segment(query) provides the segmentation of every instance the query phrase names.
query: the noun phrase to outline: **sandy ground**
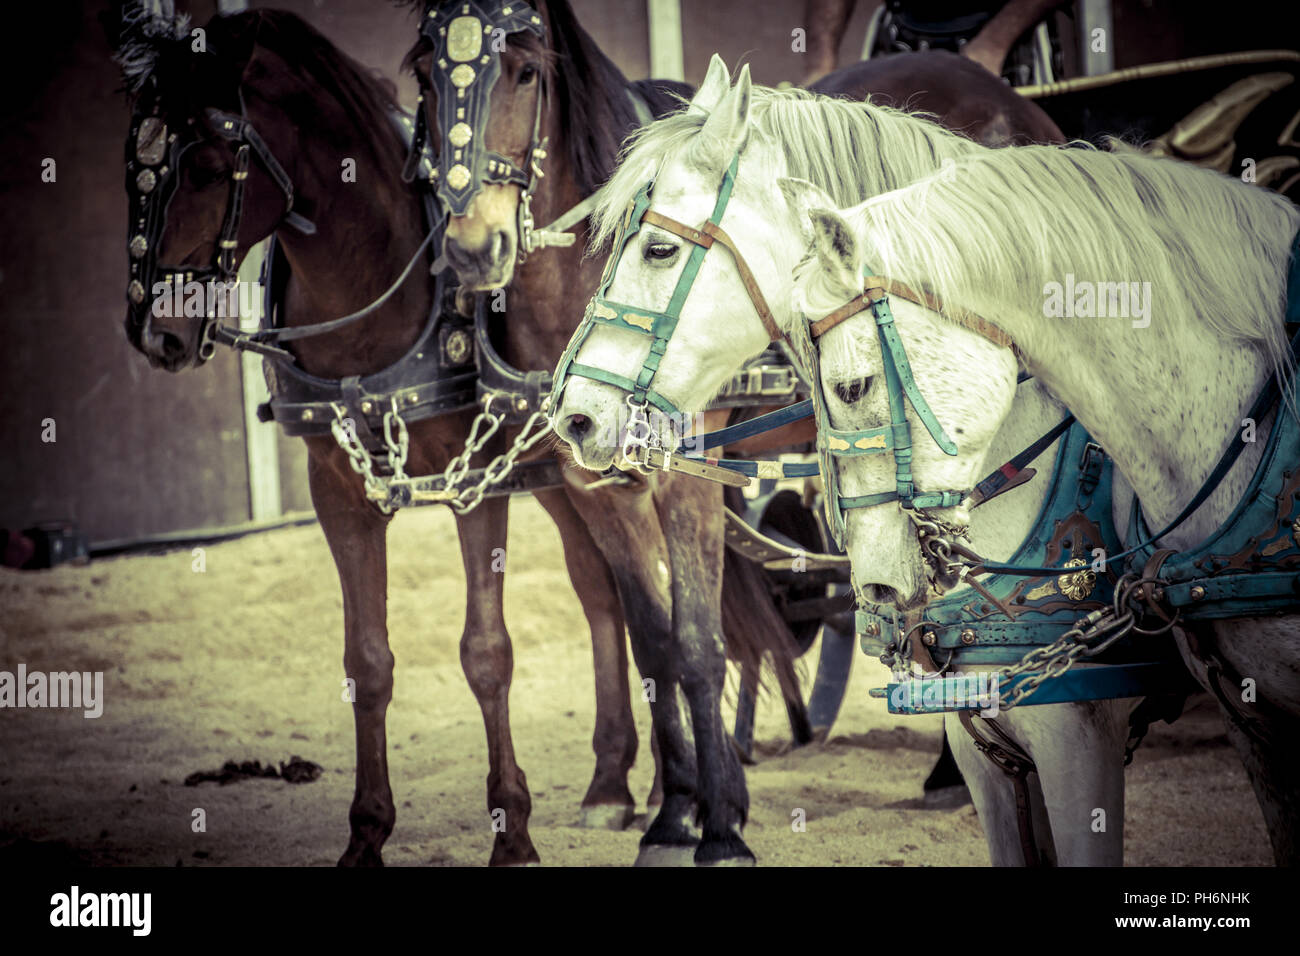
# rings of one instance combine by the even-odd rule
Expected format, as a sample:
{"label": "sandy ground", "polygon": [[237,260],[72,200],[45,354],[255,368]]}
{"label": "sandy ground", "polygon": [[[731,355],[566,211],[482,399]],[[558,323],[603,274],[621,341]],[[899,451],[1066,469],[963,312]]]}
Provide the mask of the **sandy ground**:
{"label": "sandy ground", "polygon": [[[207,548],[200,574],[189,551],[97,561],[88,567],[0,573],[0,670],[103,670],[106,704],[100,720],[56,710],[0,710],[0,862],[57,861],[153,865],[331,865],[345,847],[354,763],[351,707],[342,702],[342,608],[330,555],[317,526],[265,533]],[[880,663],[858,656],[843,712],[828,742],[789,753],[783,709],[773,700],[761,701],[757,730],[761,760],[748,774],[752,808],[746,838],[764,865],[988,865],[987,853],[973,808],[933,812],[920,808],[921,785],[939,747],[939,718],[892,717],[866,691],[887,676]],[[390,774],[399,816],[384,855],[390,865],[482,865],[493,841],[485,804],[486,752],[480,713],[460,670],[457,648],[463,617],[463,580],[450,513],[426,508],[401,515],[390,532],[390,639],[397,661],[395,697],[388,715]],[[512,510],[506,616],[516,647],[511,703],[516,749],[533,793],[531,835],[546,865],[625,865],[635,857],[640,831],[608,832],[578,829],[578,805],[592,772],[593,682],[588,631],[562,567],[559,538],[533,500],[517,498]],[[1210,703],[1202,698],[1176,726],[1156,725],[1127,774],[1126,859],[1132,865],[1269,864],[1271,856],[1257,803]],[[294,753],[325,767],[319,781],[295,785],[274,779],[184,787],[187,775],[235,760],[286,761]],[[636,705],[642,745],[630,786],[643,802],[652,778],[646,707]],[[193,809],[206,811],[206,833],[191,832]],[[807,832],[792,832],[793,809],[806,811]]]}

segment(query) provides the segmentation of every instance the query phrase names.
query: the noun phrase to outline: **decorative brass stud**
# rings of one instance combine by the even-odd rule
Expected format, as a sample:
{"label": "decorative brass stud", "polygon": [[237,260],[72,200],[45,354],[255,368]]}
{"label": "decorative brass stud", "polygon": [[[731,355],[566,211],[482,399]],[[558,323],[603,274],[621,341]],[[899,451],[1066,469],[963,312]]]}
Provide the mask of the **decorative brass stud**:
{"label": "decorative brass stud", "polygon": [[526,398],[521,397],[515,400],[515,410],[521,413],[527,411],[529,406]]}
{"label": "decorative brass stud", "polygon": [[1191,587],[1190,596],[1192,600],[1197,601],[1204,599],[1206,592],[1204,587],[1199,585]]}
{"label": "decorative brass stud", "polygon": [[462,164],[456,164],[448,171],[447,182],[454,190],[462,190],[469,184],[470,178],[469,170]]}
{"label": "decorative brass stud", "polygon": [[1094,589],[1096,585],[1096,573],[1089,568],[1086,559],[1080,558],[1075,558],[1066,562],[1064,567],[1080,568],[1081,570],[1060,577],[1058,585],[1060,592],[1074,601],[1081,600],[1089,595]]}
{"label": "decorative brass stud", "polygon": [[361,403],[360,407],[363,414],[371,414],[373,407],[373,402],[366,400]]}
{"label": "decorative brass stud", "polygon": [[147,169],[141,171],[136,178],[136,185],[138,190],[143,193],[149,193],[155,188],[157,180],[156,175],[152,170]]}
{"label": "decorative brass stud", "polygon": [[878,622],[869,622],[864,628],[863,633],[868,636],[875,637],[880,636],[880,626]]}
{"label": "decorative brass stud", "polygon": [[465,122],[458,122],[452,127],[448,133],[448,139],[455,147],[462,148],[469,142],[472,137],[472,130]]}
{"label": "decorative brass stud", "polygon": [[148,251],[148,243],[146,239],[143,235],[136,235],[129,241],[129,253],[134,258],[141,258]]}
{"label": "decorative brass stud", "polygon": [[476,78],[476,73],[472,66],[462,63],[451,70],[449,77],[454,86],[462,90],[472,84]]}
{"label": "decorative brass stud", "polygon": [[930,631],[923,632],[922,641],[926,646],[934,646],[937,642],[937,637],[934,632]]}
{"label": "decorative brass stud", "polygon": [[470,337],[467,332],[458,329],[449,334],[445,343],[445,352],[448,360],[454,364],[462,364],[469,359],[472,347]]}
{"label": "decorative brass stud", "polygon": [[973,629],[965,628],[960,633],[960,640],[965,645],[971,645],[975,643],[976,639],[976,633]]}
{"label": "decorative brass stud", "polygon": [[145,295],[145,291],[142,283],[138,280],[133,280],[129,283],[127,291],[128,297],[132,303],[139,305],[144,301]]}
{"label": "decorative brass stud", "polygon": [[308,422],[313,420],[314,416],[313,410],[309,408],[305,408],[301,413],[301,419]]}
{"label": "decorative brass stud", "polygon": [[418,404],[419,400],[418,392],[412,392],[407,396],[407,400],[408,404],[413,406]]}

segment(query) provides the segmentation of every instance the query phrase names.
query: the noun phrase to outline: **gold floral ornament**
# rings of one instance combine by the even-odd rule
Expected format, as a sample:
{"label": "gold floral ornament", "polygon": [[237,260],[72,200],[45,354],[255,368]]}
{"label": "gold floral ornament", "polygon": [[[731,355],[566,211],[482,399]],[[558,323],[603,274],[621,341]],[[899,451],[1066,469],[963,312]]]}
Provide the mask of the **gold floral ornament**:
{"label": "gold floral ornament", "polygon": [[1075,558],[1066,562],[1064,568],[1080,568],[1081,570],[1061,576],[1058,585],[1060,592],[1074,601],[1079,601],[1086,597],[1094,590],[1096,583],[1096,574],[1088,566],[1087,560],[1082,558]]}

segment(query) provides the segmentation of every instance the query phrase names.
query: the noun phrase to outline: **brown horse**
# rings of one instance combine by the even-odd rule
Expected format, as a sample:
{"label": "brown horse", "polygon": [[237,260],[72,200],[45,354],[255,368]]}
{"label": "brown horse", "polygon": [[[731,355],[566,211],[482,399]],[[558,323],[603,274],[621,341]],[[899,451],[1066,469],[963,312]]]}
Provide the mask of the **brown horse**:
{"label": "brown horse", "polygon": [[[598,285],[602,263],[583,256],[587,224],[576,222],[576,244],[533,252],[529,220],[551,223],[589,197],[612,171],[622,139],[638,125],[638,98],[653,115],[667,108],[665,92],[686,93],[679,85],[628,82],[577,23],[566,0],[539,0],[533,5],[484,0],[423,5],[420,39],[407,58],[421,82],[423,107],[435,150],[442,152],[436,185],[449,217],[443,253],[466,285],[485,291],[508,285],[510,331],[506,357],[518,367],[554,367],[581,318],[583,307]],[[754,859],[740,835],[749,804],[742,773],[726,741],[719,708],[724,674],[721,598],[724,548],[723,502],[720,487],[668,473],[637,477],[629,486],[591,485],[597,476],[568,470],[574,500],[613,570],[628,618],[646,627],[629,631],[638,668],[660,690],[651,710],[663,764],[665,802],[642,840],[642,861],[745,862]],[[983,69],[952,56],[922,55],[854,66],[818,87],[825,92],[881,93],[906,103],[917,91],[943,84],[955,70],[978,70],[978,75],[957,74],[964,97],[933,102],[972,136],[1060,139],[1052,121]],[[679,749],[677,686],[685,695],[695,736],[693,754]],[[966,100],[995,105],[979,116],[962,110]],[[693,813],[703,826],[698,845],[689,820]]]}
{"label": "brown horse", "polygon": [[[448,354],[456,328],[451,282],[419,267],[433,218],[422,196],[398,182],[407,150],[387,88],[290,13],[260,11],[215,19],[207,27],[213,55],[195,58],[170,21],[137,16],[120,51],[136,112],[128,147],[128,190],[132,198],[132,283],[180,271],[197,278],[217,278],[236,268],[251,246],[273,234],[278,244],[271,281],[276,315],[291,337],[315,323],[379,303],[357,322],[294,340],[287,355],[271,345],[275,419],[307,441],[313,502],[336,563],[344,594],[345,670],[355,687],[358,765],[346,864],[377,864],[395,818],[386,765],[385,717],[394,671],[386,630],[386,528],[391,517],[375,508],[352,460],[331,432],[329,403],[297,402],[289,386],[318,399],[326,392],[347,408],[349,428],[381,433],[381,403],[368,389],[425,356],[424,345]],[[493,864],[529,863],[539,859],[527,832],[530,798],[513,749],[507,708],[513,656],[501,609],[503,578],[495,561],[506,545],[507,500],[492,496],[456,518],[468,588],[460,657],[483,713],[489,744],[488,807],[493,819]],[[562,484],[534,492],[560,530],[568,570],[591,628],[596,672],[596,770],[581,805],[584,826],[628,825],[636,807],[626,782],[638,745],[629,699],[623,614],[610,570]],[[415,475],[440,473],[462,451],[474,417],[473,353],[450,363],[445,382],[426,383],[438,414],[410,423],[408,467]],[[128,338],[157,366],[176,371],[206,358],[212,325],[192,315],[158,313],[142,284],[127,314]],[[751,670],[764,650],[772,650],[786,696],[798,702],[791,657],[779,640],[787,634],[755,570],[746,565],[728,579],[732,606],[766,609],[775,643],[757,647],[743,632],[731,644]],[[505,442],[495,436],[470,463],[479,463],[501,451]],[[392,384],[404,401],[417,398],[409,380]],[[455,388],[469,377],[469,396],[458,403]],[[807,717],[792,701],[792,720]]]}
{"label": "brown horse", "polygon": [[[294,215],[315,220],[315,232],[307,236],[287,217],[284,190],[256,157],[248,167],[232,258],[237,264],[254,244],[274,234],[291,269],[281,315],[291,328],[343,315],[374,301],[420,249],[428,231],[419,196],[399,182],[407,147],[390,116],[395,109],[382,85],[301,20],[288,13],[266,10],[213,19],[208,28],[209,56],[194,56],[169,22],[136,18],[119,55],[136,96],[129,179],[144,175],[139,158],[140,118],[154,116],[180,140],[173,182],[151,181],[150,190],[173,189],[152,260],[200,272],[214,259],[233,187],[239,180],[238,153],[214,125],[209,109],[244,118],[292,184]],[[329,431],[306,437],[312,500],[336,564],[343,592],[346,675],[355,682],[357,765],[349,844],[340,864],[376,864],[396,818],[387,771],[385,715],[392,691],[393,665],[386,625],[386,531],[390,519],[364,497],[362,482]],[[528,832],[529,795],[514,753],[507,700],[511,674],[511,643],[502,615],[503,574],[493,569],[494,555],[506,546],[508,499],[491,498],[456,520],[468,589],[460,657],[486,726],[490,770],[487,783],[489,811],[505,810],[505,828],[495,827],[491,860],[495,864],[537,861]],[[626,824],[635,805],[626,780],[638,746],[629,697],[623,617],[609,569],[564,489],[554,488],[535,494],[560,529],[569,574],[591,629],[596,675],[595,773],[581,805],[588,822]],[[384,370],[405,356],[420,337],[446,286],[423,266],[371,315],[347,328],[292,343],[298,367],[322,379],[340,380]],[[127,316],[129,338],[154,364],[175,372],[194,363],[203,342],[195,318],[151,314],[148,297]],[[439,473],[462,448],[474,414],[472,408],[411,423],[409,467],[414,474]],[[355,183],[340,182],[344,159],[355,161]],[[481,458],[500,450],[500,440],[488,445]]]}

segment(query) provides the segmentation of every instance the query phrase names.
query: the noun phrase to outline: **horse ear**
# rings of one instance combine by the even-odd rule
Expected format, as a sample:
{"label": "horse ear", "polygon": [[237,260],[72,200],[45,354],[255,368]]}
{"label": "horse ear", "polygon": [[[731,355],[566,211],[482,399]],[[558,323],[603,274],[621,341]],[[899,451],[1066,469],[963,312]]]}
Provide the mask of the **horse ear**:
{"label": "horse ear", "polygon": [[706,121],[691,150],[691,159],[700,168],[707,171],[718,171],[724,168],[743,144],[748,132],[752,95],[752,85],[748,63],[741,70],[736,83],[717,105]]}
{"label": "horse ear", "polygon": [[862,254],[860,245],[848,222],[836,211],[825,208],[814,208],[806,212],[806,217],[811,225],[814,249],[823,266],[835,282],[849,290],[860,290],[862,285]]}
{"label": "horse ear", "polygon": [[725,63],[716,52],[711,58],[705,79],[697,91],[688,108],[688,112],[697,112],[708,116],[731,88],[730,73]]}
{"label": "horse ear", "polygon": [[836,205],[829,195],[814,184],[804,179],[785,177],[779,177],[777,182],[788,206],[792,211],[803,241],[811,246],[814,238],[813,229],[808,213],[814,209],[833,209]]}

